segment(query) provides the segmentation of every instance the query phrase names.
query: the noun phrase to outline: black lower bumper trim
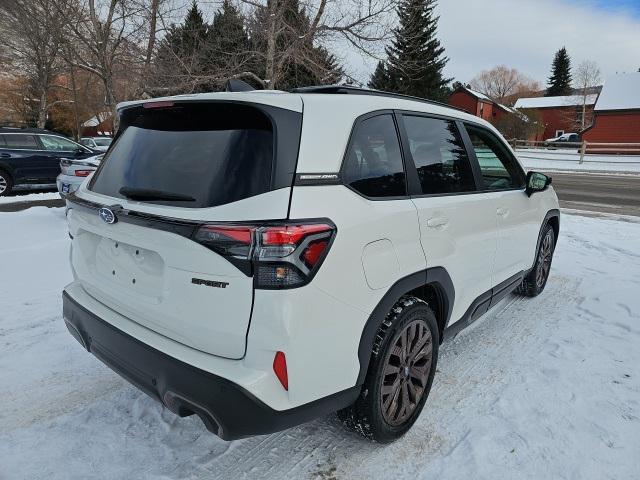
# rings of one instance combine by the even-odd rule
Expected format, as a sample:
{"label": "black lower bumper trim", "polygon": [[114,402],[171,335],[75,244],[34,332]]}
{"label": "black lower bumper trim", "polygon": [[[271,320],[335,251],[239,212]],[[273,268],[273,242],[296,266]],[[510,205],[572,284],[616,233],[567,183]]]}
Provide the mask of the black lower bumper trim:
{"label": "black lower bumper trim", "polygon": [[355,401],[361,389],[356,386],[329,396],[289,410],[277,411],[268,406],[238,385],[226,379],[191,366],[145,344],[111,325],[83,307],[64,291],[63,296],[63,310],[66,325],[72,335],[90,352],[117,373],[146,393],[162,403],[173,412],[181,416],[196,414],[201,418],[208,430],[227,440],[276,432],[308,421],[347,406]]}

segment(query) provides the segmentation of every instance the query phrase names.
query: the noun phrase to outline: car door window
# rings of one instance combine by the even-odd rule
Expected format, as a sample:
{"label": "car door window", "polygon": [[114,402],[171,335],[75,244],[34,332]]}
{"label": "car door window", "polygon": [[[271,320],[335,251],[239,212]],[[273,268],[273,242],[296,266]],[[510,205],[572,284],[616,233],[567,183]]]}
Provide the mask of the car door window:
{"label": "car door window", "polygon": [[513,156],[499,139],[492,133],[484,128],[471,125],[465,125],[472,143],[480,168],[483,181],[483,189],[488,190],[517,189],[524,188],[525,181],[525,177],[524,173]]}
{"label": "car door window", "polygon": [[354,189],[367,197],[393,197],[406,195],[406,181],[398,137],[393,117],[389,114],[382,114],[362,121],[357,125],[347,152],[345,167],[343,173],[344,181]]}
{"label": "car door window", "polygon": [[47,151],[60,151],[71,152],[76,150],[80,147],[77,144],[61,137],[52,136],[48,135],[42,135],[40,138],[42,143],[44,147]]}
{"label": "car door window", "polygon": [[4,136],[7,148],[16,149],[29,149],[34,150],[39,148],[37,141],[34,135],[16,134],[5,134]]}
{"label": "car door window", "polygon": [[469,192],[476,189],[472,168],[460,134],[454,121],[419,116],[405,115],[403,119],[410,151],[417,171],[423,194],[439,194]]}

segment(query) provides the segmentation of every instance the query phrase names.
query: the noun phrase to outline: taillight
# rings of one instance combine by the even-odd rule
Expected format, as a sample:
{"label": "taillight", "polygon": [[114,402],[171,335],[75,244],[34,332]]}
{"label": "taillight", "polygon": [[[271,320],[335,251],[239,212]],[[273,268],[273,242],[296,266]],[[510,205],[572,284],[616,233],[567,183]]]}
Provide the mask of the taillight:
{"label": "taillight", "polygon": [[86,177],[90,175],[94,170],[92,169],[90,170],[76,170],[74,171],[74,175],[78,177]]}
{"label": "taillight", "polygon": [[279,225],[240,225],[210,224],[201,226],[194,235],[195,240],[226,258],[247,275],[254,275],[254,287],[264,289],[280,289],[297,287],[308,283],[318,270],[327,253],[336,230],[334,226],[327,221],[317,223],[295,223]]}

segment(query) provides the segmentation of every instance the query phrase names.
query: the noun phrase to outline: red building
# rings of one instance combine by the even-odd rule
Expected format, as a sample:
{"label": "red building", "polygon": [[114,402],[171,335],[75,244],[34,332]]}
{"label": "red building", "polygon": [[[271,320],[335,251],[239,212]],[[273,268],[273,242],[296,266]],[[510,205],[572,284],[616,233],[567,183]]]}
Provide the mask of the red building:
{"label": "red building", "polygon": [[[534,140],[545,140],[550,138],[554,138],[565,133],[579,133],[581,129],[582,119],[582,109],[585,98],[581,95],[571,95],[567,96],[539,97],[519,98],[513,107],[518,110],[532,110],[537,112],[544,127],[544,131],[539,134]],[[585,124],[590,125],[592,120],[594,105],[598,97],[597,93],[586,95]]]}
{"label": "red building", "polygon": [[102,112],[84,122],[82,125],[81,135],[84,137],[100,136],[104,135],[111,136],[113,135],[113,127],[112,116],[110,112]]}
{"label": "red building", "polygon": [[497,122],[502,116],[513,112],[513,110],[492,100],[487,96],[481,93],[466,87],[462,86],[452,93],[449,99],[448,103],[471,114],[493,123]]}
{"label": "red building", "polygon": [[627,143],[640,143],[640,73],[632,73],[628,74],[619,74],[607,79],[594,109],[594,120],[592,126],[583,132],[583,140],[590,142]]}

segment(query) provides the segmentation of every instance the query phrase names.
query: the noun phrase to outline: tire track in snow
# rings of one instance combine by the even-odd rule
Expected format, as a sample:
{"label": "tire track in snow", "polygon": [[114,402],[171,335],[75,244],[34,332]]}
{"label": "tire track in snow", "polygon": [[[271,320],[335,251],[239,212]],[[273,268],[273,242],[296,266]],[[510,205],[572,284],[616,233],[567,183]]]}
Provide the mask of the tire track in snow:
{"label": "tire track in snow", "polygon": [[576,293],[578,282],[567,278],[552,276],[543,296],[534,299],[510,295],[490,312],[443,345],[433,391],[421,416],[415,426],[403,439],[389,446],[371,444],[344,430],[338,421],[332,415],[276,434],[233,442],[233,446],[218,458],[213,459],[190,478],[211,478],[215,479],[244,478],[248,479],[313,478],[368,478],[359,469],[380,452],[391,454],[398,463],[398,454],[409,459],[417,457],[426,463],[437,454],[447,456],[463,443],[466,433],[461,436],[448,434],[448,425],[438,425],[438,418],[451,417],[451,411],[479,401],[489,404],[498,397],[501,385],[514,378],[506,376],[500,360],[509,351],[516,349],[525,357],[532,351],[539,351],[544,338],[531,332],[540,328],[539,319],[553,314],[553,307],[557,302],[578,301]]}

